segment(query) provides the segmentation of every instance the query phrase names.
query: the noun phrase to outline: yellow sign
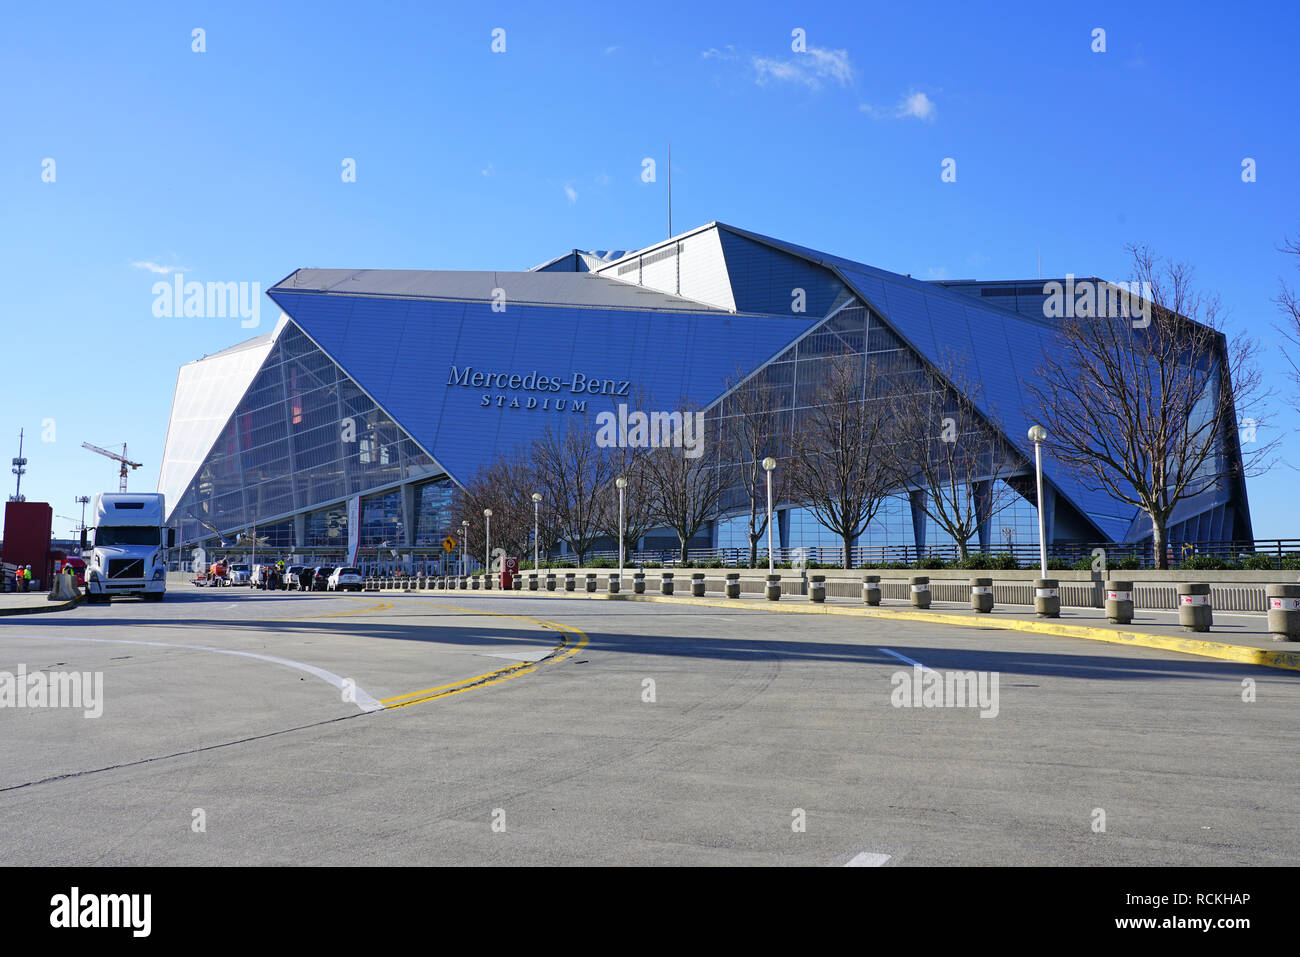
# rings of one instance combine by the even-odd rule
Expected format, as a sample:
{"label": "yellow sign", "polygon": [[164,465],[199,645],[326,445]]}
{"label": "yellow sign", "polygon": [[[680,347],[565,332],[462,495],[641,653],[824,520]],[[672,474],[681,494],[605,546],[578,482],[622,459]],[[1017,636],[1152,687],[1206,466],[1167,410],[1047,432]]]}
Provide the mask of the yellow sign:
{"label": "yellow sign", "polygon": [[458,543],[450,536],[446,537],[442,543],[445,551],[449,553],[453,551]]}

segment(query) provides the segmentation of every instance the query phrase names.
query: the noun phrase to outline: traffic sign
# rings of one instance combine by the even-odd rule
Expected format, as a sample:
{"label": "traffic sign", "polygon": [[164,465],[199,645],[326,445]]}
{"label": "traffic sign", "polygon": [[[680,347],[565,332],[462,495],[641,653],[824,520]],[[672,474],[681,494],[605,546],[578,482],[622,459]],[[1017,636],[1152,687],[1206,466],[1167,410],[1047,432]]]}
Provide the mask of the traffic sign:
{"label": "traffic sign", "polygon": [[449,553],[454,551],[457,544],[454,538],[450,536],[444,539],[442,543],[445,551]]}

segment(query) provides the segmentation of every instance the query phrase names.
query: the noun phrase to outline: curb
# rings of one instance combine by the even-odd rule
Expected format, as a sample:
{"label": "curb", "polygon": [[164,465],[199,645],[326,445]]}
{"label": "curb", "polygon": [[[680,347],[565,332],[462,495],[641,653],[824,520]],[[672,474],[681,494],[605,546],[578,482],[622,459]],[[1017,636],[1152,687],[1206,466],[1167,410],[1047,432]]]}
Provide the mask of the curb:
{"label": "curb", "polygon": [[81,603],[84,599],[84,593],[81,593],[74,599],[47,606],[36,606],[21,608],[0,609],[0,617],[9,616],[37,614],[62,611],[67,610]]}
{"label": "curb", "polygon": [[677,604],[751,611],[803,614],[828,614],[854,617],[905,620],[969,627],[1002,629],[1144,647],[1259,666],[1300,671],[1300,651],[1277,651],[1200,639],[1163,636],[1083,625],[1055,624],[1045,621],[1027,621],[980,616],[895,609],[873,609],[813,604],[743,604],[735,599],[727,601],[685,596],[661,596],[575,592],[494,591],[483,593],[490,597],[524,597],[571,598]]}

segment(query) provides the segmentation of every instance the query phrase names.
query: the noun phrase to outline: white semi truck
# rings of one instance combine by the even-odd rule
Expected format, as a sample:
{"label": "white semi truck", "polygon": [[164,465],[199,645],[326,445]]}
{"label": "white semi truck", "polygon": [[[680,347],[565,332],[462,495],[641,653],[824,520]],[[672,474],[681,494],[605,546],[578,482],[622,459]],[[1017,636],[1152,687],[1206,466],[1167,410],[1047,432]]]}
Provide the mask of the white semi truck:
{"label": "white semi truck", "polygon": [[174,545],[175,530],[166,526],[164,494],[159,493],[100,493],[94,497],[92,511],[93,526],[83,532],[82,547],[87,563],[85,578],[87,602],[108,603],[113,595],[140,595],[146,600],[161,601],[166,589],[166,549]]}

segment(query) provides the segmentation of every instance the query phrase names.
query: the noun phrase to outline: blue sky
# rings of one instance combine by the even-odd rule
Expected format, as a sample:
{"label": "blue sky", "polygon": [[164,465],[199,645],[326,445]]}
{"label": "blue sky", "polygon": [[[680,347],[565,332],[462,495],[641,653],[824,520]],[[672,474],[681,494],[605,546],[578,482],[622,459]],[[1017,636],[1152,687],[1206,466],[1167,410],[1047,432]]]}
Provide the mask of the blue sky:
{"label": "blue sky", "polygon": [[[242,328],[239,318],[155,318],[152,284],[181,270],[187,280],[272,284],[297,267],[527,268],[573,248],[635,248],[667,235],[666,143],[672,141],[674,231],[719,220],[922,278],[1031,278],[1066,274],[1127,277],[1126,243],[1136,241],[1196,266],[1199,285],[1220,295],[1233,323],[1264,341],[1265,372],[1280,394],[1266,439],[1286,431],[1282,464],[1248,484],[1257,537],[1300,536],[1294,493],[1300,452],[1276,330],[1278,277],[1300,278],[1276,245],[1300,231],[1300,144],[1294,100],[1298,5],[1266,2],[1235,10],[1194,3],[1124,4],[777,4],[566,5],[282,3],[272,4],[5,4],[0,11],[0,376],[0,458],[13,457],[20,426],[27,430],[25,494],[75,518],[74,496],[116,488],[115,464],[79,447],[130,443],[133,489],[154,489],[178,366],[272,328],[279,311],[263,296],[259,329]],[[940,163],[955,158],[957,182],[941,183]],[[1257,182],[1241,182],[1243,158],[1257,161]],[[643,158],[657,161],[657,182],[641,181]],[[1092,30],[1106,30],[1106,52],[1093,53]],[[505,29],[505,53],[491,51],[493,29]],[[356,182],[341,181],[346,158],[356,160]],[[805,31],[807,52],[793,52],[793,30]],[[202,28],[207,52],[193,52],[193,29]]]}

